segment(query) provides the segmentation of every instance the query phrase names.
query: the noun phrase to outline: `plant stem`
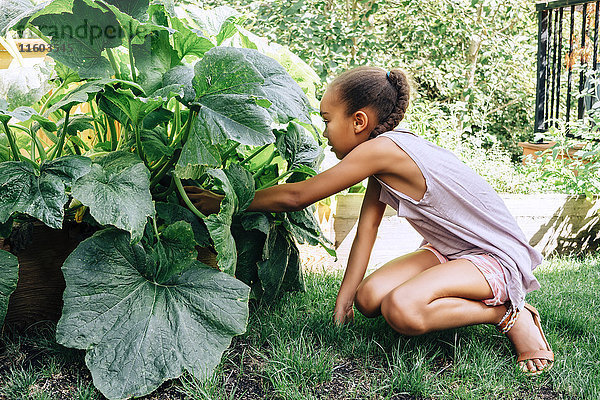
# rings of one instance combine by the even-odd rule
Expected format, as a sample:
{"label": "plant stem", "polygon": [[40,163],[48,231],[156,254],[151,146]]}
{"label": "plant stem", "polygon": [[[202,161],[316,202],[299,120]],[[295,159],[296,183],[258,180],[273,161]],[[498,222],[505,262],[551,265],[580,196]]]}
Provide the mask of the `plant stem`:
{"label": "plant stem", "polygon": [[131,34],[129,34],[128,37],[128,45],[130,62],[132,79],[133,82],[136,82],[137,79],[135,71],[134,59],[132,49],[132,45]]}
{"label": "plant stem", "polygon": [[69,106],[69,108],[66,112],[65,118],[63,124],[63,128],[62,133],[59,138],[59,141],[56,146],[48,157],[52,160],[60,157],[62,153],[62,149],[64,145],[66,134],[67,136],[67,128],[68,128],[70,112],[71,108]]}
{"label": "plant stem", "polygon": [[20,130],[26,133],[31,136],[33,141],[34,141],[40,155],[42,161],[46,159],[46,152],[41,142],[37,136],[31,131],[30,130],[19,125],[9,125],[9,127],[15,129]]}
{"label": "plant stem", "polygon": [[186,124],[181,142],[182,146],[187,142],[191,130],[192,122],[196,117],[199,114],[195,111],[191,111],[186,122]]}
{"label": "plant stem", "polygon": [[197,111],[190,111],[188,118],[184,127],[178,133],[174,138],[173,141],[172,145],[176,145],[179,141],[183,145],[187,142],[191,128],[192,122],[198,114]]}
{"label": "plant stem", "polygon": [[56,90],[52,92],[52,93],[45,102],[42,107],[39,113],[42,116],[50,104],[50,101],[55,98],[58,93],[66,86],[68,85],[66,80],[61,83],[61,84]]}
{"label": "plant stem", "polygon": [[154,232],[156,236],[157,241],[161,241],[160,240],[159,234],[156,222],[156,218],[152,218],[152,220]]}
{"label": "plant stem", "polygon": [[9,142],[9,145],[12,151],[14,157],[16,161],[20,161],[20,155],[16,142],[15,137],[14,139],[13,134],[8,125],[8,121],[2,120],[3,124],[6,135]]}
{"label": "plant stem", "polygon": [[51,44],[51,40],[45,35],[35,26],[28,22],[27,27],[28,28],[40,38],[46,42],[46,43]]}
{"label": "plant stem", "polygon": [[[159,171],[151,181],[151,188],[155,186],[178,161],[181,153],[181,147],[175,150],[173,155],[167,162]],[[183,134],[177,135],[182,137],[181,141],[183,145],[187,141],[191,127],[193,119],[197,116],[197,112],[191,111],[186,122],[186,124],[183,129]],[[177,142],[177,140],[174,141]]]}
{"label": "plant stem", "polygon": [[261,190],[265,188],[269,187],[275,184],[280,180],[296,171],[290,170],[292,171],[287,171],[283,174],[272,180],[271,181],[264,184],[259,188],[256,190]]}
{"label": "plant stem", "polygon": [[101,142],[107,141],[106,140],[106,136],[104,131],[104,135],[102,135],[97,122],[97,115],[93,106],[93,102],[89,100],[89,106],[93,117],[93,121],[96,132],[96,137],[99,137]]}
{"label": "plant stem", "polygon": [[156,170],[163,165],[164,160],[167,158],[164,154],[159,160],[149,167],[150,171],[152,172]]}
{"label": "plant stem", "polygon": [[142,148],[141,137],[141,133],[139,128],[139,124],[136,124],[134,128],[135,137],[136,141],[136,151],[141,160],[142,160],[147,168],[150,169],[147,159],[144,153]]}
{"label": "plant stem", "polygon": [[151,189],[157,185],[160,181],[175,164],[178,160],[181,153],[181,149],[176,149],[172,157],[159,171],[151,180],[150,187]]}
{"label": "plant stem", "polygon": [[128,144],[129,140],[129,133],[131,128],[132,127],[128,124],[124,125],[121,125],[121,131],[118,142],[117,149],[118,150],[120,150]]}
{"label": "plant stem", "polygon": [[115,73],[115,77],[118,79],[122,79],[118,66],[115,59],[114,54],[111,48],[107,48],[106,51],[112,67]]}
{"label": "plant stem", "polygon": [[168,188],[163,192],[157,193],[153,195],[153,197],[159,200],[161,200],[165,199],[174,191],[176,187],[173,179],[172,178]]}
{"label": "plant stem", "polygon": [[31,135],[31,140],[30,149],[31,147],[30,155],[32,160],[35,161],[36,159],[36,151],[35,153],[36,147],[35,140],[33,135]]}
{"label": "plant stem", "polygon": [[203,219],[207,217],[199,211],[193,204],[187,195],[182,185],[181,181],[178,177],[174,176],[173,178],[176,185],[178,191],[184,202],[190,210],[191,211],[197,216],[202,219]]}
{"label": "plant stem", "polygon": [[73,146],[74,150],[77,155],[81,155],[81,151],[79,147],[72,139],[72,137],[70,138],[71,143]]}
{"label": "plant stem", "polygon": [[168,137],[168,142],[170,143],[175,136],[175,133],[180,131],[181,127],[181,117],[179,101],[178,102],[175,98],[175,104],[174,117],[170,134]]}
{"label": "plant stem", "polygon": [[271,144],[265,144],[256,150],[249,156],[240,162],[240,165],[249,161],[253,158],[270,145]]}
{"label": "plant stem", "polygon": [[110,117],[107,116],[108,125],[109,131],[110,129],[111,141],[111,150],[114,151],[117,149],[118,145],[118,141],[115,124],[114,125],[114,120]]}
{"label": "plant stem", "polygon": [[275,157],[275,151],[273,151],[269,157],[267,161],[262,164],[258,171],[253,174],[253,178],[256,179],[261,176],[264,171],[269,165]]}
{"label": "plant stem", "polygon": [[236,143],[222,155],[222,159],[223,161],[222,166],[224,167],[226,166],[226,162],[231,153],[242,143]]}

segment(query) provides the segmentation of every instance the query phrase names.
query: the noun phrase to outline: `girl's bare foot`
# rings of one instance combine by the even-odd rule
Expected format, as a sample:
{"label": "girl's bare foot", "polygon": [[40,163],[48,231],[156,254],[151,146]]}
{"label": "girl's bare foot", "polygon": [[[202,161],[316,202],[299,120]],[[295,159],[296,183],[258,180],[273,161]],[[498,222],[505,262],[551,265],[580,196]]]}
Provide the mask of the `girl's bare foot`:
{"label": "girl's bare foot", "polygon": [[[542,333],[535,323],[533,313],[528,308],[524,308],[520,313],[515,323],[506,335],[512,343],[518,355],[519,354],[530,353],[538,351],[550,351],[542,335]],[[542,358],[533,358],[519,362],[519,366],[523,372],[527,372],[531,373],[540,372],[547,368],[552,361]]]}

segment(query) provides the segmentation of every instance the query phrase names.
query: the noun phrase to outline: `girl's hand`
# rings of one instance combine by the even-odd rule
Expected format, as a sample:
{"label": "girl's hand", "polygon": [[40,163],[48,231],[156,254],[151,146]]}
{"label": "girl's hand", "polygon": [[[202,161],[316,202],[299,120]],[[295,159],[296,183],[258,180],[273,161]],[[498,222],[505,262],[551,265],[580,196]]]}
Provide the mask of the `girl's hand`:
{"label": "girl's hand", "polygon": [[353,301],[351,300],[350,302],[344,301],[346,302],[337,302],[335,307],[333,316],[334,322],[337,326],[350,322],[352,322],[354,318]]}
{"label": "girl's hand", "polygon": [[220,212],[220,204],[224,196],[212,192],[203,188],[194,186],[185,186],[184,188],[186,193],[193,204],[199,211],[205,215],[216,213]]}

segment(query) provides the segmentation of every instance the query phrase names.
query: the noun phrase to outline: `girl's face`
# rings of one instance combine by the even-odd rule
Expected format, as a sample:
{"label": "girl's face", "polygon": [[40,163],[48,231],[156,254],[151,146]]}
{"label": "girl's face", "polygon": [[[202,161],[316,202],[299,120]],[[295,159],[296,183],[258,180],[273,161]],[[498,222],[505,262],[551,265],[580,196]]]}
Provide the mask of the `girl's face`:
{"label": "girl's face", "polygon": [[369,121],[365,112],[359,111],[351,115],[347,115],[345,105],[338,100],[335,90],[327,89],[322,98],[320,105],[320,113],[326,125],[323,135],[327,140],[337,158],[341,159],[351,151],[354,147],[368,139],[368,135],[373,127],[365,133]]}

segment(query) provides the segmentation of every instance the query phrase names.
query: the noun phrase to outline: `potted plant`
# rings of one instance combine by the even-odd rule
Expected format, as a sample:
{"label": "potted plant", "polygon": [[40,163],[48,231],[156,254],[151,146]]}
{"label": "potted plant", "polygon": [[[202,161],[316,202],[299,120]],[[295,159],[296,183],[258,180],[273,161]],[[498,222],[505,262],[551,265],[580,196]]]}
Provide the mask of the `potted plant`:
{"label": "potted plant", "polygon": [[[87,350],[86,362],[97,388],[110,400],[148,395],[168,379],[179,377],[185,369],[200,379],[211,372],[234,335],[245,332],[249,298],[268,303],[285,290],[302,290],[304,286],[297,242],[323,246],[333,253],[310,209],[294,212],[269,213],[245,212],[256,190],[282,182],[295,182],[315,175],[324,154],[310,116],[314,112],[306,94],[278,62],[258,51],[264,44],[237,25],[238,17],[226,7],[210,12],[189,5],[177,12],[170,2],[55,0],[35,7],[12,2],[7,14],[15,17],[0,27],[0,31],[31,29],[51,47],[54,89],[40,98],[25,99],[12,93],[0,103],[0,237],[8,238],[14,226],[33,220],[59,230],[67,220],[86,224],[96,233],[81,242],[61,266],[66,284],[56,338],[61,345]],[[218,214],[203,216],[190,202],[182,186],[199,185],[225,196]],[[17,283],[18,258],[0,249],[0,317],[4,317],[7,299]],[[199,246],[217,253],[213,267],[198,261]],[[73,113],[84,104],[89,112]]]}

